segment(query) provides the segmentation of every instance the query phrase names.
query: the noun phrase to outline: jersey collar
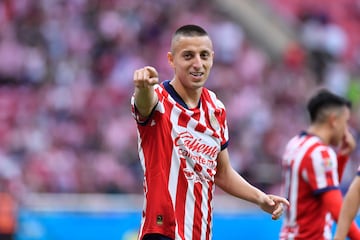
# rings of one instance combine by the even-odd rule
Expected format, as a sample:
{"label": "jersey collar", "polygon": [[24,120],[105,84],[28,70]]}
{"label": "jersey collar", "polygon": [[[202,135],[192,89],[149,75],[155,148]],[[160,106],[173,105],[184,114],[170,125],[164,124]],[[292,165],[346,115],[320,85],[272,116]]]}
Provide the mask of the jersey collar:
{"label": "jersey collar", "polygon": [[[190,110],[190,109],[187,105],[183,100],[179,94],[178,94],[174,88],[170,83],[170,80],[166,80],[162,83],[166,91],[170,94],[173,99],[183,107]],[[197,108],[201,107],[200,106],[200,101],[201,103],[200,99]]]}

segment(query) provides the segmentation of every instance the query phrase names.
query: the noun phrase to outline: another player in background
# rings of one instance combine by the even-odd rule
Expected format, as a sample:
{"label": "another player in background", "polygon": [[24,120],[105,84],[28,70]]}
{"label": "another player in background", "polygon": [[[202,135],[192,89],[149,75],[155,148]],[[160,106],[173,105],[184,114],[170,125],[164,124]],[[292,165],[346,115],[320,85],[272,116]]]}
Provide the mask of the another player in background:
{"label": "another player in background", "polygon": [[338,222],[335,234],[334,240],[345,240],[347,235],[349,231],[349,229],[358,211],[360,204],[360,165],[357,171],[357,175],[353,180],[347,192],[342,205]]}
{"label": "another player in background", "polygon": [[[331,240],[332,231],[332,226],[333,220],[337,221],[338,219],[342,202],[342,197],[339,185],[344,168],[351,152],[355,149],[356,143],[348,128],[348,121],[350,117],[350,109],[351,105],[349,101],[328,91],[323,88],[308,101],[307,107],[310,117],[310,124],[307,130],[302,132],[291,139],[287,144],[283,158],[285,195],[292,205],[285,211],[283,224],[280,235],[280,239],[285,240]],[[360,232],[354,221],[352,222],[348,236],[352,239],[360,239]]]}
{"label": "another player in background", "polygon": [[226,121],[226,109],[214,93],[204,87],[213,64],[214,53],[211,39],[203,28],[195,25],[186,25],[179,28],[172,37],[171,50],[168,54],[168,62],[174,70],[174,75],[172,79],[159,83],[159,77],[155,68],[148,66],[134,71],[134,78],[135,92],[132,98],[132,110],[137,123],[139,156],[144,172],[144,195],[145,199],[139,238],[143,240],[176,239],[212,239],[213,201],[215,184],[230,194],[239,198],[256,204],[262,209],[272,215],[272,219],[278,219],[283,211],[283,204],[288,205],[288,201],[282,197],[266,194],[248,183],[231,167],[227,150],[228,140],[228,129]]}
{"label": "another player in background", "polygon": [[17,223],[18,204],[14,193],[11,189],[11,180],[10,180],[0,174],[0,240],[12,240],[16,239]]}

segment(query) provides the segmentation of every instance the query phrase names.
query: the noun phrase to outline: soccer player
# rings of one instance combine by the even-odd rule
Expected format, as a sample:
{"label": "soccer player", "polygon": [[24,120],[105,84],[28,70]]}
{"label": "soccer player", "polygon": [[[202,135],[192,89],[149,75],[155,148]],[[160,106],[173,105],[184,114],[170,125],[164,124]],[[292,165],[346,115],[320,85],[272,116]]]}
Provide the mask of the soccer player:
{"label": "soccer player", "polygon": [[204,87],[213,64],[214,53],[211,39],[204,29],[196,25],[185,25],[176,30],[172,38],[170,51],[167,55],[170,66],[174,69],[174,78],[159,83],[159,77],[155,68],[148,66],[134,71],[134,82],[135,90],[132,100],[132,111],[137,123],[139,156],[144,172],[144,206],[139,234],[139,239],[146,240],[168,240],[178,239],[187,240],[212,239],[213,201],[215,184],[231,195],[258,205],[261,209],[271,214],[273,219],[278,219],[283,211],[283,204],[289,204],[285,198],[265,193],[251,185],[231,167],[227,150],[228,140],[228,132],[225,107],[213,92]]}
{"label": "soccer player", "polygon": [[[285,240],[330,240],[333,220],[337,221],[338,219],[342,202],[342,197],[339,185],[345,165],[356,145],[355,140],[348,129],[348,121],[350,117],[350,109],[351,105],[349,101],[341,97],[336,95],[325,89],[320,89],[308,102],[307,107],[310,118],[310,124],[306,131],[304,131],[292,138],[288,143],[284,152],[283,161],[285,184],[284,188],[287,199],[291,202],[291,206],[285,210],[283,226],[280,233],[280,239]],[[352,239],[360,239],[360,232],[354,221],[352,222],[348,236]]]}
{"label": "soccer player", "polygon": [[10,181],[2,176],[0,175],[0,240],[14,240],[16,235],[17,227],[17,202],[13,193],[10,188]]}
{"label": "soccer player", "polygon": [[353,180],[344,199],[343,204],[341,208],[340,214],[336,230],[334,240],[345,240],[348,233],[350,227],[358,211],[360,204],[360,165],[357,171],[357,175]]}

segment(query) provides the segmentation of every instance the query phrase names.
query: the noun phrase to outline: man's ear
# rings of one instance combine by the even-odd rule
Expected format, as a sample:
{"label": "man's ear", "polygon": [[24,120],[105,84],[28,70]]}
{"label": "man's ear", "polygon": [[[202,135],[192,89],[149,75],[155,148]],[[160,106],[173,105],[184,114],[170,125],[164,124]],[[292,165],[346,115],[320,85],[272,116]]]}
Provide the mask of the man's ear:
{"label": "man's ear", "polygon": [[338,115],[334,112],[331,112],[328,117],[328,123],[329,123],[331,127],[335,127],[337,124]]}
{"label": "man's ear", "polygon": [[170,52],[168,52],[167,55],[168,62],[171,67],[174,68],[174,64],[173,60],[174,58],[172,53]]}

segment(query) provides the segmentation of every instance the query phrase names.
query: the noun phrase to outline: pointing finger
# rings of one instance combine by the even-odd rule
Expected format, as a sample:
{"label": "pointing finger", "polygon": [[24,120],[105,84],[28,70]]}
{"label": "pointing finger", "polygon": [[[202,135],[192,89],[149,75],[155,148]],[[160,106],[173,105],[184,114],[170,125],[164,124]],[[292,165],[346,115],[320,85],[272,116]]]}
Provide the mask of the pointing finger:
{"label": "pointing finger", "polygon": [[154,67],[148,66],[146,67],[145,68],[149,74],[149,77],[152,78],[156,78],[158,77],[158,73]]}

